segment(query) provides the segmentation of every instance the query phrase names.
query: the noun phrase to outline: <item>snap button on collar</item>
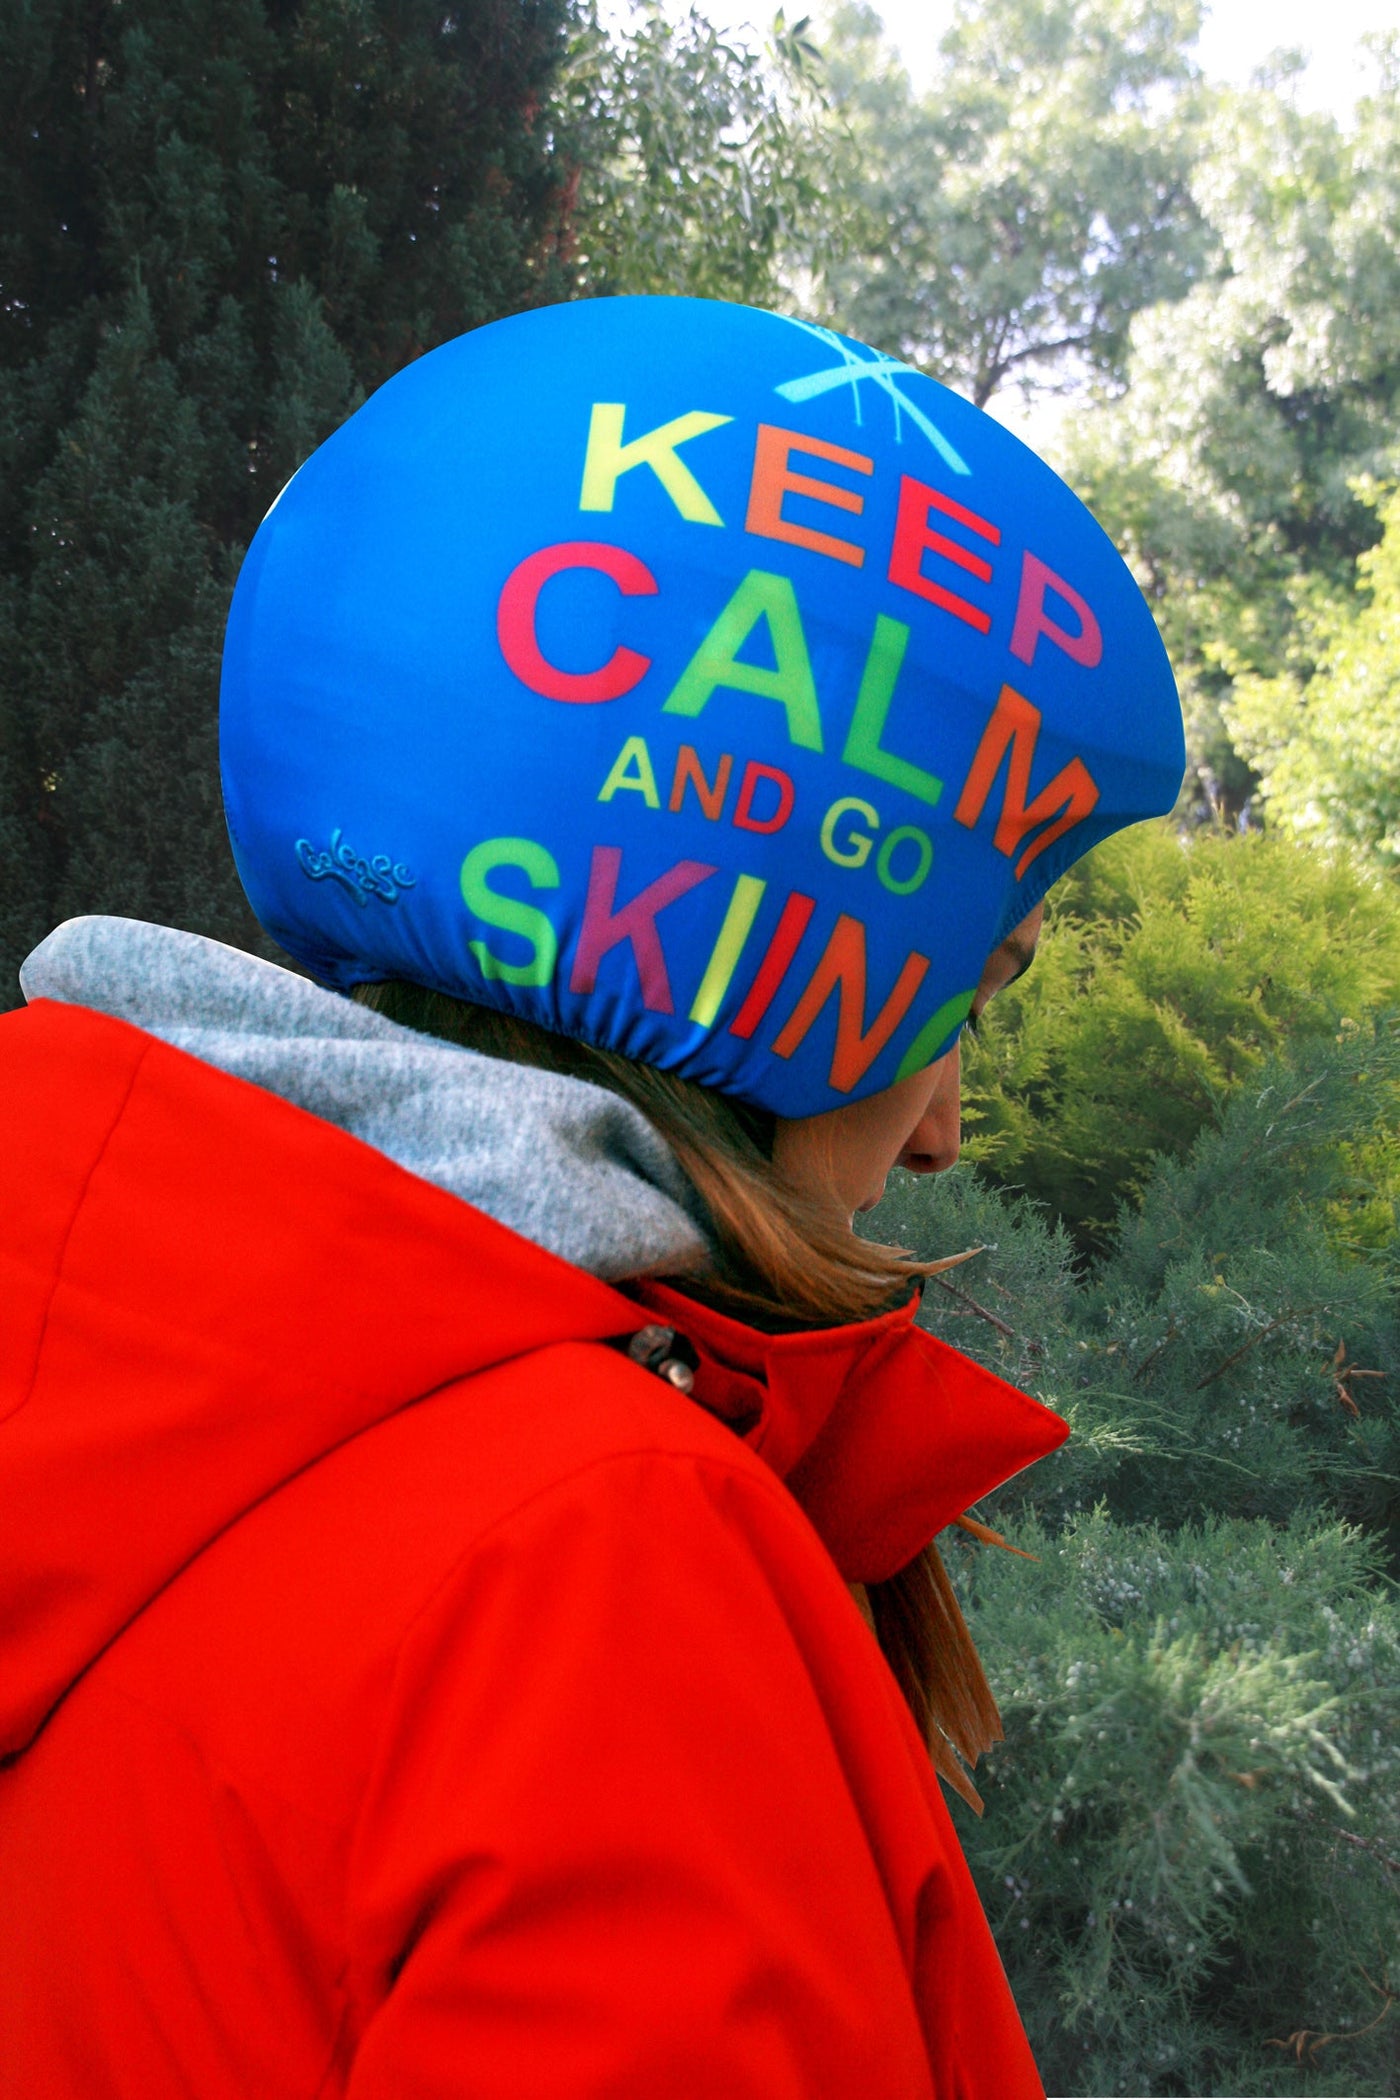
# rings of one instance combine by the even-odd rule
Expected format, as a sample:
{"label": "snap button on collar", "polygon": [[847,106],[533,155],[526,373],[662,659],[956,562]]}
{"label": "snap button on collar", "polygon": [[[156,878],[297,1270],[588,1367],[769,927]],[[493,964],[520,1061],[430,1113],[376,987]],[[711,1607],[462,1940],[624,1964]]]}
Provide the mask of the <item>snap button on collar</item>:
{"label": "snap button on collar", "polygon": [[681,1392],[689,1394],[693,1388],[695,1371],[699,1363],[699,1355],[687,1338],[671,1327],[655,1323],[643,1327],[628,1340],[625,1351],[633,1361],[665,1379]]}

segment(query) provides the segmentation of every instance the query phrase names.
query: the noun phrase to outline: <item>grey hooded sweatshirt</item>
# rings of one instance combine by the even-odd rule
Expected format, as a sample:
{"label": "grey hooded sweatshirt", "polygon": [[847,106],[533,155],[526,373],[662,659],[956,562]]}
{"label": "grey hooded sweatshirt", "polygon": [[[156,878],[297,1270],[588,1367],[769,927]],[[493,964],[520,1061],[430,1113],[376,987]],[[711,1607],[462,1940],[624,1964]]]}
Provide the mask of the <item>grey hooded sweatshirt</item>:
{"label": "grey hooded sweatshirt", "polygon": [[460,1197],[541,1247],[608,1281],[695,1272],[710,1252],[704,1209],[668,1146],[639,1110],[585,1081],[497,1060],[414,1032],[288,971],[208,938],[118,917],[86,916],[63,923],[32,952],[20,971],[24,996],[82,1005],[136,1025],[182,1051],[278,1095],[373,1146],[412,1173]]}

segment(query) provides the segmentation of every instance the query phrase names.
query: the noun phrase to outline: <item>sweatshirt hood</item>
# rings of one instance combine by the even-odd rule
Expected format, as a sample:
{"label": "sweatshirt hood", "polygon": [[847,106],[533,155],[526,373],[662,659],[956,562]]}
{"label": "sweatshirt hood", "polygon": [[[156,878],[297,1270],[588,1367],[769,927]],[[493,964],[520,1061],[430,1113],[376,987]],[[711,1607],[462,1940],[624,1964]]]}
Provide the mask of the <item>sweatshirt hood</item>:
{"label": "sweatshirt hood", "polygon": [[919,1331],[905,1312],[824,1335],[763,1336],[653,1279],[624,1292],[542,1247],[329,1122],[131,1025],[85,1007],[44,999],[0,1020],[0,1528],[0,1758],[22,1752],[72,1683],[159,1591],[217,1535],[306,1466],[416,1400],[489,1367],[565,1341],[619,1342],[658,1321],[682,1327],[697,1347],[696,1399],[726,1420],[791,1487],[848,1581],[894,1573],[967,1505],[1056,1445],[1066,1432],[1060,1419]]}
{"label": "sweatshirt hood", "polygon": [[26,998],[62,1000],[125,1020],[229,1074],[252,1082],[360,1139],[410,1171],[566,1260],[606,1279],[692,1272],[704,1265],[708,1250],[703,1207],[665,1142],[641,1113],[609,1091],[580,1080],[498,1060],[422,1035],[271,963],[202,936],[119,917],[87,916],[64,922],[33,951],[19,973]]}

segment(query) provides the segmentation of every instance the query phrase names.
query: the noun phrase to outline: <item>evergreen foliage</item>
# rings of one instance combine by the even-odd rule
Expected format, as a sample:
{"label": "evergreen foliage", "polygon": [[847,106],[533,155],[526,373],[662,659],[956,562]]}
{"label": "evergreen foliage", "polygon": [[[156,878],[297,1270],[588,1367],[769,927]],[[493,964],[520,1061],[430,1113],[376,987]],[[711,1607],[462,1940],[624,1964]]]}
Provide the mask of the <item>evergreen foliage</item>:
{"label": "evergreen foliage", "polygon": [[1350,1148],[1400,1078],[1400,1043],[1392,1032],[1356,1031],[1266,1068],[1197,1139],[1184,1161],[1160,1161],[1137,1208],[1125,1211],[1110,1251],[1086,1274],[1076,1262],[1068,1236],[1025,1199],[991,1188],[965,1165],[930,1185],[899,1176],[869,1229],[932,1256],[982,1247],[977,1259],[929,1285],[924,1316],[936,1332],[1057,1408],[1074,1425],[1074,1438],[1023,1483],[1044,1515],[1069,1518],[1106,1496],[1116,1518],[1170,1523],[1186,1512],[1284,1520],[1297,1511],[1331,1511],[1365,1523],[1400,1549],[1400,1333],[1395,1326],[1396,1245],[1359,1255],[1337,1241],[1334,1218],[1355,1193]]}
{"label": "evergreen foliage", "polygon": [[1049,2091],[1061,2094],[1378,2094],[1394,2091],[1396,2039],[1391,2009],[1400,1981],[1395,1892],[1400,1856],[1400,1610],[1366,1539],[1339,1522],[1208,1519],[1175,1529],[1113,1521],[1101,1507],[1054,1531],[1028,1519],[1014,1534],[1035,1564],[994,1553],[959,1554],[966,1605],[991,1666],[1007,1736],[978,1769],[987,1804],[984,1824],[961,1830]]}
{"label": "evergreen foliage", "polygon": [[14,1003],[16,964],[57,919],[82,911],[124,912],[263,947],[237,886],[219,808],[215,706],[223,618],[243,547],[288,474],[370,389],[431,345],[472,325],[568,289],[559,251],[565,196],[541,106],[563,52],[563,0],[464,0],[451,11],[416,0],[97,0],[0,0],[0,106],[0,692],[0,1003]]}
{"label": "evergreen foliage", "polygon": [[[1136,827],[1086,856],[1055,888],[1035,967],[994,1001],[964,1057],[965,1151],[1002,1184],[1022,1187],[1063,1219],[1081,1247],[1101,1245],[1121,1202],[1139,1192],[1157,1153],[1181,1157],[1220,1103],[1253,1077],[1271,1053],[1400,1005],[1400,895],[1345,856],[1316,853],[1292,838],[1203,831],[1184,837],[1165,824]],[[1377,1095],[1373,1128],[1358,1137],[1357,1176],[1374,1175],[1373,1208],[1353,1229],[1382,1237],[1394,1229],[1396,1184],[1386,1132],[1398,1123],[1394,1097]]]}
{"label": "evergreen foliage", "polygon": [[1071,1442],[978,1511],[1036,1561],[954,1545],[950,1557],[1003,1710],[1007,1740],[985,1763],[986,1820],[963,1833],[1050,2091],[1089,2094],[1378,2093],[1394,2090],[1400,1985],[1400,1613],[1400,1340],[1393,1233],[1377,1248],[1351,1228],[1369,1198],[1354,1161],[1400,1081],[1400,1038],[1365,1021],[1259,1062],[1178,1159],[1159,1159],[1100,1261],[1085,1271],[1063,1225],[964,1166],[932,1182],[899,1175],[868,1228],[932,1258],[977,1247],[975,1258],[929,1283],[921,1318],[933,1332],[1054,1405],[1073,1425]]}

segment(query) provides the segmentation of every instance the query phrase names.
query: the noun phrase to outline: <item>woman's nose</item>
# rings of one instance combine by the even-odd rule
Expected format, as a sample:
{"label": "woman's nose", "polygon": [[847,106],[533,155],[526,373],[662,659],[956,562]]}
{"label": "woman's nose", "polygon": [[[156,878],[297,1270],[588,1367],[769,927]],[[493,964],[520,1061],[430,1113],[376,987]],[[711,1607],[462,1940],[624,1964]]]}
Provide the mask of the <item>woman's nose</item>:
{"label": "woman's nose", "polygon": [[899,1156],[899,1164],[915,1173],[938,1173],[954,1165],[959,1157],[961,1132],[960,1105],[960,1058],[956,1046],[945,1062],[945,1069],[923,1115],[909,1136]]}

